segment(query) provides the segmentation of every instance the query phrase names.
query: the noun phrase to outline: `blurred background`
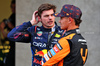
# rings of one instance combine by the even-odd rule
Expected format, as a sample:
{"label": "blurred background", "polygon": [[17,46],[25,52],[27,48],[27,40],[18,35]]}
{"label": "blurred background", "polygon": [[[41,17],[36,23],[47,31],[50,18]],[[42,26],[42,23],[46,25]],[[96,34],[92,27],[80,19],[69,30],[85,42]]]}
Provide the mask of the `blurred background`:
{"label": "blurred background", "polygon": [[[76,6],[80,8],[83,14],[82,15],[82,22],[80,26],[80,29],[82,34],[85,38],[87,40],[88,50],[88,56],[86,64],[83,66],[100,66],[100,62],[99,59],[100,61],[99,55],[100,57],[100,43],[99,45],[100,39],[100,3],[99,5],[100,0],[16,0],[16,26],[22,24],[23,22],[27,22],[31,20],[33,12],[38,9],[39,6],[44,3],[49,3],[53,4],[57,6],[57,8],[56,12],[60,12],[61,8],[64,4],[71,4]],[[11,54],[9,53],[11,48],[10,44],[12,44],[11,42],[6,39],[6,36],[9,31],[14,27],[14,23],[9,20],[11,19],[9,19],[13,12],[12,12],[11,8],[11,4],[12,0],[1,0],[0,3],[1,7],[0,5],[0,24],[4,26],[1,26],[0,29],[0,35],[1,33],[0,40],[0,62],[6,64],[7,62],[6,57],[10,55]],[[31,66],[31,56],[32,56],[30,47],[30,43],[22,43],[16,42],[16,47],[15,60],[16,61],[15,66]],[[13,53],[10,53],[13,55],[13,59],[14,58],[14,51],[12,51]],[[7,33],[5,35],[1,35],[4,34],[3,31],[3,30]],[[59,18],[56,18],[56,22],[58,22]],[[13,24],[13,27],[10,27],[8,26],[12,24]],[[41,24],[42,23],[37,24],[40,26]],[[15,46],[13,46],[13,50],[14,50]],[[14,61],[12,65],[13,66],[14,66]],[[5,26],[5,25],[9,27],[3,27]],[[2,27],[3,29],[1,29]],[[15,45],[14,43],[13,45]],[[8,51],[5,51],[6,50]],[[10,62],[9,63],[10,65]]]}
{"label": "blurred background", "polygon": [[12,13],[10,8],[11,0],[0,0],[0,23],[4,18],[8,18],[10,15]]}
{"label": "blurred background", "polygon": [[10,31],[15,27],[15,0],[1,0],[0,3],[0,66],[15,66],[15,42],[10,41],[8,40],[7,35],[9,32]]}

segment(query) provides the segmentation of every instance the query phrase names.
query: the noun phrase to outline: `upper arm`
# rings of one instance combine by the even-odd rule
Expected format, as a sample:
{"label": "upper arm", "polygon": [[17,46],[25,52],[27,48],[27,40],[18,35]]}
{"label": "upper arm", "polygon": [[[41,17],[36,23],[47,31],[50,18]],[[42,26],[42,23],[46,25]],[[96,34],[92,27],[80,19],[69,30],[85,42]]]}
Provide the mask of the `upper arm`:
{"label": "upper arm", "polygon": [[47,54],[44,55],[43,62],[44,63],[43,66],[48,65],[53,65],[60,61],[70,53],[70,46],[67,40],[63,38],[59,40],[57,44],[55,44],[55,46],[53,48],[49,50]]}

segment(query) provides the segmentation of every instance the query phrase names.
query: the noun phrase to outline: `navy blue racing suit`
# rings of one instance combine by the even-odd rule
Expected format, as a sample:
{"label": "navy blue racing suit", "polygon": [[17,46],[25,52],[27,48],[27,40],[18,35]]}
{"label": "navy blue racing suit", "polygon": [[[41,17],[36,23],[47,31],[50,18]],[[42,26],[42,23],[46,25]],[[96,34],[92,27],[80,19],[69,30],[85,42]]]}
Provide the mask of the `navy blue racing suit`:
{"label": "navy blue racing suit", "polygon": [[[41,61],[41,57],[42,59],[43,55],[47,53],[47,50],[51,49],[57,42],[62,36],[62,35],[64,31],[60,29],[60,27],[55,24],[55,27],[51,29],[47,29],[42,26],[40,27],[36,26],[32,26],[30,22],[31,21],[27,22],[24,22],[22,25],[18,26],[11,30],[7,36],[9,39],[9,40],[19,42],[25,42],[29,43],[30,41],[31,45],[32,57],[32,66],[36,66],[34,65],[38,66],[42,66]],[[51,37],[49,39],[49,35],[50,33]]]}

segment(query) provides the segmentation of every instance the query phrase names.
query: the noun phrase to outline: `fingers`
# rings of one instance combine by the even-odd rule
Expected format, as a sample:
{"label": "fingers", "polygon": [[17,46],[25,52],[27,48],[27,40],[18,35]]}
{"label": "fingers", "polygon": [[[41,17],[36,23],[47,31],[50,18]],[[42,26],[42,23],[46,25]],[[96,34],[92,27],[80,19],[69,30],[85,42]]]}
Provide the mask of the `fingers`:
{"label": "fingers", "polygon": [[38,16],[38,11],[35,11],[33,14],[33,19],[34,17],[37,18]]}
{"label": "fingers", "polygon": [[35,11],[34,14],[36,15],[38,12],[39,11]]}
{"label": "fingers", "polygon": [[34,25],[38,24],[38,19],[37,21],[38,17],[38,11],[34,11],[33,15],[32,16],[31,24]]}
{"label": "fingers", "polygon": [[33,14],[33,15],[36,19],[38,16],[38,11],[35,11]]}

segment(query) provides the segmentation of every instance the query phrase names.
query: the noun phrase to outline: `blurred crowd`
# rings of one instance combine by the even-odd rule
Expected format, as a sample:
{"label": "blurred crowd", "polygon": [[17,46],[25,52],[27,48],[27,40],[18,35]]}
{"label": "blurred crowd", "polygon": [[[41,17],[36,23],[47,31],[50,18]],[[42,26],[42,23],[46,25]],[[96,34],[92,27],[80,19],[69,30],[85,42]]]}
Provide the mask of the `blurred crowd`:
{"label": "blurred crowd", "polygon": [[12,12],[12,14],[7,18],[9,19],[5,19],[5,17],[0,23],[0,66],[15,66],[15,42],[10,41],[7,39],[7,35],[15,26],[15,10],[16,12],[15,7],[15,0],[12,0],[11,3],[10,7]]}

